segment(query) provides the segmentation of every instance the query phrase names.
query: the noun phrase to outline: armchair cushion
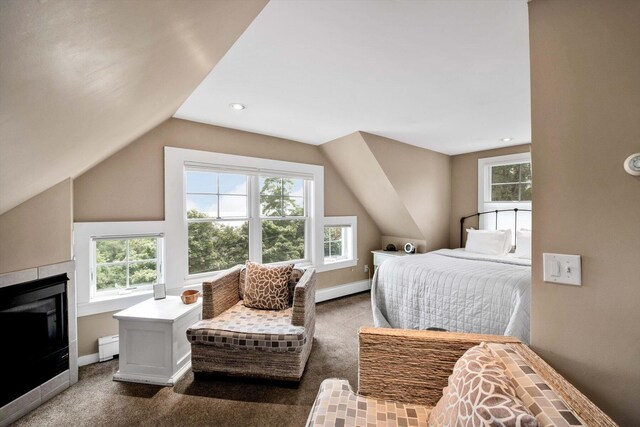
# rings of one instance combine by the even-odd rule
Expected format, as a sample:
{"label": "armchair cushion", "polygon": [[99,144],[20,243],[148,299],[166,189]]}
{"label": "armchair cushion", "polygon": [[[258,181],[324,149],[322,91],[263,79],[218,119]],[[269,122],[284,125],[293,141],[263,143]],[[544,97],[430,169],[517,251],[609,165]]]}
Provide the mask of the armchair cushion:
{"label": "armchair cushion", "polygon": [[283,310],[289,307],[289,283],[293,266],[294,265],[272,266],[263,265],[247,261],[246,266],[246,280],[244,292],[244,302],[245,306],[258,309],[275,310]]}
{"label": "armchair cushion", "polygon": [[304,327],[291,325],[292,309],[288,308],[284,310],[274,311],[254,309],[244,306],[242,302],[238,303],[215,318],[202,320],[191,326],[187,331],[187,336],[190,342],[193,343],[225,348],[259,350],[273,352],[301,352],[307,340],[307,332]]}
{"label": "armchair cushion", "polygon": [[447,386],[443,391],[442,397],[430,414],[429,424],[435,426],[457,426],[480,425],[522,427],[538,427],[537,421],[516,395],[515,387],[504,366],[494,356],[484,343],[468,350],[457,362],[454,367]]}

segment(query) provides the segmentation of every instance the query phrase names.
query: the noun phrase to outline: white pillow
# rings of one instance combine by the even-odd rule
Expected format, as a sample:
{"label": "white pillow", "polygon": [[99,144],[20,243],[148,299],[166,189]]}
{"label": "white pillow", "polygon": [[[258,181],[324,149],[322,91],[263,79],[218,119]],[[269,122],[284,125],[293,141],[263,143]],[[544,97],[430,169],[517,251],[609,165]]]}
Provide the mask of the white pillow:
{"label": "white pillow", "polygon": [[504,243],[503,254],[507,254],[510,253],[513,248],[512,239],[512,231],[511,229],[508,229],[504,230],[498,230],[500,231],[504,231],[505,235],[505,239]]}
{"label": "white pillow", "polygon": [[516,232],[516,248],[514,256],[520,258],[531,259],[531,230],[521,229]]}
{"label": "white pillow", "polygon": [[510,248],[510,234],[502,230],[483,230],[467,229],[467,239],[465,247],[465,251],[483,254],[494,255],[503,255],[507,253],[507,246]]}

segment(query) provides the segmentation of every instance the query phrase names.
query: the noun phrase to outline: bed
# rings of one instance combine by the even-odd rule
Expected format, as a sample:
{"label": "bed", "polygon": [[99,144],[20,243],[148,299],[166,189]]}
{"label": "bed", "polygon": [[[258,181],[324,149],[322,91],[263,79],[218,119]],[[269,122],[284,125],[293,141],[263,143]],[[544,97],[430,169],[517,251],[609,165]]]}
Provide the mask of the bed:
{"label": "bed", "polygon": [[514,336],[528,344],[530,336],[531,261],[508,254],[496,256],[467,252],[463,249],[442,249],[433,252],[389,259],[379,266],[373,277],[371,294],[374,323],[376,327],[386,327],[412,329],[440,328],[450,331]]}

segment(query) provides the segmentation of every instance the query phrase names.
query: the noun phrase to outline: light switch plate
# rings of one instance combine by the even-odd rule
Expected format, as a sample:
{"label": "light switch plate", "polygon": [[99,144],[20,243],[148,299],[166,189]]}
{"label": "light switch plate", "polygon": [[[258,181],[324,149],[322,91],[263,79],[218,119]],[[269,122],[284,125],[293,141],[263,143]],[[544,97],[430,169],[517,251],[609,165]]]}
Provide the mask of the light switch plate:
{"label": "light switch plate", "polygon": [[581,255],[575,255],[557,254],[549,253],[543,253],[544,275],[544,281],[552,283],[565,284],[577,286],[581,286]]}

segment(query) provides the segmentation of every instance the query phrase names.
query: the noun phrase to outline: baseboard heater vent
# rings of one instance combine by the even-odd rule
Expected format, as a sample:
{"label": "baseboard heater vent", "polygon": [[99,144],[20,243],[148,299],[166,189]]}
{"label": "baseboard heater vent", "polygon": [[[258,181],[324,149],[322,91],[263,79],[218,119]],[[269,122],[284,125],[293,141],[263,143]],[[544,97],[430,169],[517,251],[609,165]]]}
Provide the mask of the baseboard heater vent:
{"label": "baseboard heater vent", "polygon": [[102,362],[113,359],[114,356],[119,354],[119,335],[112,335],[98,338],[99,356],[99,361]]}

